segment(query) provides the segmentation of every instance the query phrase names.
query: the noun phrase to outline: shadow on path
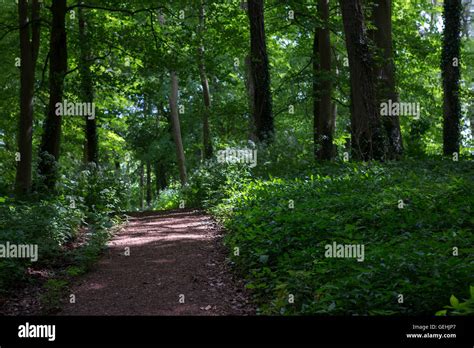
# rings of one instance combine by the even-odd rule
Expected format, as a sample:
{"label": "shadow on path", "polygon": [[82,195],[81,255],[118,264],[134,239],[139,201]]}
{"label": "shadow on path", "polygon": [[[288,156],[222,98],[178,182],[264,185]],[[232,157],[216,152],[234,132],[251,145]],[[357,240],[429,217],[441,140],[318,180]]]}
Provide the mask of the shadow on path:
{"label": "shadow on path", "polygon": [[222,233],[210,217],[198,211],[181,211],[134,213],[128,223],[108,244],[108,251],[97,264],[96,269],[80,278],[72,287],[71,294],[75,295],[75,303],[67,303],[58,315],[243,315],[254,314],[254,309],[249,303],[248,296],[241,281],[234,279],[227,265],[226,254],[221,242]]}

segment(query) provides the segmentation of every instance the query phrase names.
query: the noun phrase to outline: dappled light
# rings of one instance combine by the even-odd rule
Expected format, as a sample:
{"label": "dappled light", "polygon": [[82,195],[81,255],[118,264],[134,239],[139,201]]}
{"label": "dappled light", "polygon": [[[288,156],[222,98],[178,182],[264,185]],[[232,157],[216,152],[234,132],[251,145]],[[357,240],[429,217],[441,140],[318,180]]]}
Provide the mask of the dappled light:
{"label": "dappled light", "polygon": [[165,336],[178,344],[253,343],[257,345],[288,342],[297,345],[308,336],[310,344],[438,343],[452,345],[473,343],[468,316],[474,315],[474,0],[0,0],[0,348],[42,343],[112,345],[139,341],[150,336],[154,345],[166,344]]}

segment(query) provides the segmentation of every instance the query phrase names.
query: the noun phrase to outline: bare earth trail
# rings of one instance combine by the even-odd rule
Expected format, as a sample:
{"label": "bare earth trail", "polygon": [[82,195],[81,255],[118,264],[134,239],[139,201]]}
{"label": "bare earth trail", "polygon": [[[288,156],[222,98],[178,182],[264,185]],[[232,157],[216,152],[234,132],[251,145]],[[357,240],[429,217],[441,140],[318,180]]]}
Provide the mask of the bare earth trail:
{"label": "bare earth trail", "polygon": [[[222,246],[222,232],[210,217],[197,211],[178,210],[160,213],[154,212],[135,214],[129,219],[129,223],[115,235],[108,245],[109,249],[92,271],[80,278],[72,286],[70,293],[75,295],[75,303],[66,303],[59,315],[251,315],[255,312],[241,281],[234,279],[226,260],[226,252]],[[125,256],[127,249],[130,256]]]}

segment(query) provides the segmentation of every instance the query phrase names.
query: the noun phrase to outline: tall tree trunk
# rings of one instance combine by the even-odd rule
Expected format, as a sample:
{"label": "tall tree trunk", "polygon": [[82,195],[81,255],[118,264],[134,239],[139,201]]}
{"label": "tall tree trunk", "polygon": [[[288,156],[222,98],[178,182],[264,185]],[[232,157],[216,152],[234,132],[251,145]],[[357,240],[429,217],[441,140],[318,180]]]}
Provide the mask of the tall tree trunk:
{"label": "tall tree trunk", "polygon": [[171,73],[171,91],[170,100],[171,120],[173,132],[173,138],[175,143],[180,177],[181,184],[185,185],[187,181],[184,150],[182,140],[180,125],[178,109],[178,79],[175,72],[173,70]]}
{"label": "tall tree trunk", "polygon": [[143,161],[140,161],[139,174],[139,207],[142,211],[144,208],[143,202],[144,200],[144,166]]}
{"label": "tall tree trunk", "polygon": [[[395,79],[392,42],[392,0],[373,0],[374,7],[372,14],[372,18],[375,28],[369,33],[376,46],[380,51],[380,57],[379,62],[376,66],[376,71],[377,81],[376,85],[377,95],[377,105],[390,100],[394,102],[398,102],[398,97],[395,87]],[[400,127],[400,121],[398,116],[393,115],[391,116],[382,117],[382,121],[388,137],[388,157],[392,159],[400,158],[403,153],[403,148],[402,137]]]}
{"label": "tall tree trunk", "polygon": [[[37,60],[40,40],[40,25],[39,21],[40,7],[38,0],[33,0],[31,4],[31,22],[30,22],[28,12],[28,4],[27,0],[19,0],[18,3],[20,35],[20,57],[21,61],[20,78],[20,111],[18,141],[18,147],[20,155],[16,173],[15,188],[17,195],[23,195],[27,194],[31,191],[32,179],[32,148],[33,108],[35,69]],[[32,28],[30,41],[30,23]]]}
{"label": "tall tree trunk", "polygon": [[251,58],[250,54],[245,57],[245,81],[248,99],[248,106],[251,117],[252,115],[251,121],[249,125],[250,133],[250,139],[255,142],[258,140],[256,134],[255,124],[253,116],[255,108],[254,102],[255,102],[254,98],[255,92],[255,83],[253,79],[251,64]]}
{"label": "tall tree trunk", "polygon": [[444,1],[444,10],[443,14],[445,27],[444,29],[442,55],[442,72],[444,96],[443,115],[444,113],[443,136],[443,149],[444,155],[452,156],[453,153],[459,153],[460,139],[460,116],[461,112],[459,96],[460,64],[460,40],[462,5],[460,0]]}
{"label": "tall tree trunk", "polygon": [[203,116],[203,155],[204,159],[211,159],[213,151],[210,136],[209,120],[210,114],[211,103],[208,78],[206,73],[205,60],[205,55],[204,40],[202,34],[205,29],[205,17],[204,4],[202,0],[200,2],[199,27],[199,31],[201,44],[198,50],[198,60],[201,84],[202,87],[204,104],[205,108]]}
{"label": "tall tree trunk", "polygon": [[165,189],[167,187],[166,172],[165,166],[161,160],[158,160],[155,164],[156,187],[156,195],[158,196],[161,190]]}
{"label": "tall tree trunk", "polygon": [[312,85],[313,101],[313,128],[314,156],[317,160],[319,156],[319,146],[320,148],[318,121],[319,123],[320,101],[320,84],[319,75],[320,69],[319,46],[319,29],[316,25],[313,40],[313,62],[312,73],[313,81]]}
{"label": "tall tree trunk", "polygon": [[160,171],[160,167],[159,160],[154,163],[155,179],[155,193],[156,197],[159,197],[161,190],[160,181],[160,177],[162,173]]}
{"label": "tall tree trunk", "polygon": [[383,159],[386,153],[385,134],[381,121],[379,107],[376,102],[375,85],[374,61],[370,51],[362,7],[361,0],[340,0],[345,34],[345,38],[349,61],[351,89],[351,145],[354,158],[363,160],[378,159]]}
{"label": "tall tree trunk", "polygon": [[[81,78],[81,93],[82,102],[93,103],[94,97],[93,83],[91,71],[92,60],[91,45],[91,41],[88,29],[88,23],[83,10],[80,6],[78,9],[79,27],[79,43],[80,51],[79,70]],[[93,118],[86,117],[85,131],[86,135],[85,145],[86,149],[86,163],[98,163],[98,142],[96,121],[95,117]]]}
{"label": "tall tree trunk", "polygon": [[[337,103],[335,102],[331,102],[331,115],[332,113],[331,122],[331,127],[333,136],[336,129],[336,121],[338,112]],[[333,158],[337,156],[337,146],[334,144],[332,144],[332,154]]]}
{"label": "tall tree trunk", "polygon": [[274,131],[274,127],[272,109],[272,98],[271,94],[269,66],[266,44],[264,22],[264,0],[248,0],[248,13],[250,24],[251,51],[251,73],[254,84],[253,106],[254,104],[253,117],[256,136],[259,141],[271,141]]}
{"label": "tall tree trunk", "polygon": [[317,153],[317,157],[322,160],[330,160],[334,157],[333,144],[333,138],[334,132],[332,116],[333,116],[331,105],[332,88],[331,77],[331,51],[329,25],[329,5],[328,0],[318,0],[318,11],[323,25],[317,31],[318,38],[319,66],[319,71],[318,75],[319,79],[318,86],[319,84],[319,108],[315,114],[316,135],[318,148]]}
{"label": "tall tree trunk", "polygon": [[146,167],[146,197],[147,207],[149,208],[151,205],[152,196],[151,181],[151,164],[150,160],[147,160]]}
{"label": "tall tree trunk", "polygon": [[59,160],[61,129],[62,115],[56,115],[56,104],[62,102],[64,85],[64,80],[67,69],[67,45],[65,25],[66,5],[66,0],[54,0],[51,5],[52,19],[50,42],[49,91],[50,95],[47,115],[44,126],[44,130],[40,147],[40,155],[38,169],[40,174],[44,179],[44,184],[49,190],[54,190],[57,178],[57,164]]}

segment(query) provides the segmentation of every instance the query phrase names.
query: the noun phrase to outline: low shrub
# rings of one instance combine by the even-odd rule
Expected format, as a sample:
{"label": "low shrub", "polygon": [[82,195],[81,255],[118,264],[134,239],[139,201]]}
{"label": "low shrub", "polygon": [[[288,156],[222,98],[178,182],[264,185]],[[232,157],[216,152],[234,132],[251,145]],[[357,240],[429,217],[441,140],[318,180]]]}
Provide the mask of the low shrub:
{"label": "low shrub", "polygon": [[[413,161],[381,164],[372,164],[319,165],[294,179],[274,178],[267,180],[257,179],[234,185],[223,185],[221,202],[211,209],[228,230],[226,241],[237,269],[248,281],[248,288],[252,289],[262,314],[343,314],[350,315],[431,314],[443,303],[446,292],[456,292],[470,282],[474,273],[472,194],[474,187],[472,162]],[[362,263],[353,258],[325,258],[325,246],[334,242],[341,244],[365,245],[365,258]]]}

